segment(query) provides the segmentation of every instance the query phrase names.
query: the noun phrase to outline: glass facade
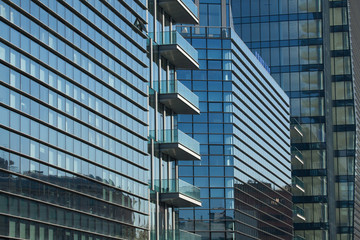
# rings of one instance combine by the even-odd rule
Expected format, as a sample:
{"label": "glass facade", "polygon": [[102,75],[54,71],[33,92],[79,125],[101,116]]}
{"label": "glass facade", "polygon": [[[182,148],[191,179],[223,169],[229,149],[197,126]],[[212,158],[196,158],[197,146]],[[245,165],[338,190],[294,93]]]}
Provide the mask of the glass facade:
{"label": "glass facade", "polygon": [[295,218],[294,228],[295,234],[308,240],[317,239],[325,239],[350,240],[354,239],[354,216],[355,148],[356,136],[353,82],[351,52],[348,1],[309,0],[232,0],[233,25],[236,31],[253,52],[258,52],[270,66],[272,75],[291,99],[291,117],[300,123],[303,131],[302,137],[293,132],[291,138],[291,145],[299,150],[303,156],[303,164],[293,160],[292,173],[304,182],[304,191],[294,191],[293,202],[305,210],[305,220]]}
{"label": "glass facade", "polygon": [[172,27],[177,23],[197,24],[199,20],[197,14],[198,8],[192,1],[174,0],[150,1],[141,0],[107,1],[90,0],[42,1],[19,0],[15,1],[0,1],[0,180],[0,239],[66,239],[71,240],[120,239],[200,239],[199,235],[179,229],[176,220],[178,207],[190,207],[201,206],[200,189],[178,178],[178,160],[200,160],[200,147],[198,142],[177,128],[177,114],[199,114],[199,98],[177,80],[177,68],[194,69],[199,68],[197,51]]}
{"label": "glass facade", "polygon": [[[355,110],[356,128],[359,129],[360,117],[359,106],[360,102],[360,95],[359,97],[360,89],[360,47],[360,19],[357,13],[356,9],[360,9],[360,2],[355,0],[349,0],[349,7],[350,24],[351,38],[351,43],[350,47],[352,55],[352,64],[354,87]],[[360,207],[359,203],[360,197],[360,181],[359,177],[360,163],[359,159],[360,143],[360,132],[356,130],[356,148],[355,175],[354,198],[354,239],[360,239],[360,228],[358,227],[360,222]]]}
{"label": "glass facade", "polygon": [[[200,160],[200,146],[198,142],[178,128],[178,114],[185,114],[189,116],[200,113],[199,106],[199,98],[178,80],[178,69],[198,69],[198,51],[176,31],[175,24],[180,23],[198,23],[197,6],[190,0],[162,0],[158,1],[149,1],[148,23],[149,39],[147,48],[149,61],[149,139],[148,144],[150,168],[150,176],[149,180],[150,190],[150,240],[172,240],[189,239],[200,240],[201,236],[190,231],[180,230],[178,220],[178,207],[194,207],[201,206],[200,190],[190,182],[179,179],[179,160],[187,161]],[[182,16],[177,15],[181,12]]]}
{"label": "glass facade", "polygon": [[[197,95],[200,101],[200,115],[178,115],[178,126],[184,132],[192,135],[200,144],[201,161],[179,161],[179,175],[182,180],[200,187],[201,208],[180,208],[178,219],[180,228],[201,235],[203,239],[286,239],[291,240],[293,236],[293,217],[291,186],[290,117],[289,99],[280,87],[231,28],[223,27],[198,27],[182,26],[177,29],[198,51],[200,70],[182,70],[177,72],[177,78]],[[200,23],[202,23],[202,12],[211,9],[218,9],[221,14],[218,1],[200,1]]]}
{"label": "glass facade", "polygon": [[146,22],[146,7],[143,1],[73,1],[19,1],[0,1],[0,169],[0,239],[23,239],[148,239],[149,209],[148,172],[150,168],[148,157],[148,76],[147,36],[133,25],[136,19]]}

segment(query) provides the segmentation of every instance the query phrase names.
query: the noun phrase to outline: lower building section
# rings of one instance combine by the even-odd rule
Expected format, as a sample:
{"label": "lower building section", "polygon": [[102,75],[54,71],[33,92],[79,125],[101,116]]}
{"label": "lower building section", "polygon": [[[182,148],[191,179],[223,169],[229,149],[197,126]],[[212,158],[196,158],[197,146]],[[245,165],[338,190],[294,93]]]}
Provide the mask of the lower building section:
{"label": "lower building section", "polygon": [[[147,200],[137,200],[129,194],[116,190],[112,187],[93,182],[89,179],[73,176],[50,168],[47,176],[45,165],[41,167],[41,171],[35,170],[21,175],[8,169],[0,169],[0,236],[13,239],[87,239],[117,239],[121,238],[140,239],[147,239],[148,231],[147,227],[148,217],[140,212],[141,208],[145,209],[145,205],[140,207]],[[27,159],[22,159],[24,164]],[[53,175],[56,171],[58,175]]]}

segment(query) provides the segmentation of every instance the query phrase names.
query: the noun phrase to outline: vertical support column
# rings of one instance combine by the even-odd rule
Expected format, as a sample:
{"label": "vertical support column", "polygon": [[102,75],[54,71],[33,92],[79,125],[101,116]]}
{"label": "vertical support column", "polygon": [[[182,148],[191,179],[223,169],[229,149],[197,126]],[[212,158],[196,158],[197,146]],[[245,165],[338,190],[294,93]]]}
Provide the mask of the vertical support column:
{"label": "vertical support column", "polygon": [[[154,192],[156,193],[156,240],[160,239],[159,238],[160,225],[159,216],[160,201],[158,192]],[[154,108],[155,114],[154,113],[155,117],[155,140],[158,140],[158,135],[159,131],[158,126],[158,113],[157,115],[158,109],[158,95],[155,91],[155,110]],[[159,177],[154,175],[155,171],[153,170],[159,166],[155,166],[155,162],[153,159],[152,166],[152,178],[153,182],[155,182],[154,180]],[[155,145],[153,140],[152,149],[152,155],[154,155],[155,149]],[[161,182],[159,179],[159,187],[161,190]]]}
{"label": "vertical support column", "polygon": [[156,192],[156,204],[157,202],[156,206],[157,210],[156,208],[156,240],[159,240],[160,238],[160,219],[159,221],[160,217],[160,213],[159,209],[160,207],[159,203],[160,201],[160,197],[158,192]]}
{"label": "vertical support column", "polygon": [[[160,216],[161,210],[160,197],[160,193],[156,193],[158,194],[157,205],[158,209],[157,210],[158,220],[157,222],[158,234],[160,234],[160,231],[163,230],[164,230],[160,224],[160,218],[164,216]],[[159,159],[159,175],[160,173],[159,181],[160,189],[162,189],[162,171],[163,171],[162,167],[162,163],[163,157],[162,159],[162,154],[160,154]],[[159,237],[158,239],[160,239]],[[161,193],[161,190],[160,191]]]}
{"label": "vertical support column", "polygon": [[[158,192],[156,192],[156,240],[160,240],[160,210],[159,212],[160,204],[160,197]],[[155,114],[155,138],[157,141],[158,137],[159,132],[160,134],[158,123],[158,107],[159,109],[158,102],[158,96],[156,92],[155,97],[155,110],[154,108]],[[154,33],[154,41],[159,41],[158,38],[158,31],[156,21],[158,13],[158,6],[155,0],[154,2],[154,18],[155,20],[153,21],[154,27],[153,25]],[[152,48],[151,57],[151,81],[154,82],[153,67],[154,55],[153,50]],[[159,178],[159,186],[161,190],[161,182]],[[154,178],[158,178],[158,176],[153,176]],[[154,168],[159,166],[155,166],[155,162],[154,164]],[[151,171],[155,172],[154,169]],[[160,161],[161,163],[161,159],[159,159]]]}
{"label": "vertical support column", "polygon": [[328,205],[329,236],[329,240],[336,240],[336,215],[335,180],[334,164],[333,133],[332,106],[332,85],[331,66],[330,43],[330,14],[329,1],[325,0],[323,2],[323,36],[324,70],[324,79],[325,101],[325,117],[326,129],[325,127],[326,135],[326,149],[327,171],[327,183]]}
{"label": "vertical support column", "polygon": [[156,19],[157,21],[158,9],[158,5],[156,0],[153,1],[154,7],[154,14],[153,19],[154,17],[153,25],[154,23],[153,27],[154,31],[154,39],[157,43],[158,42],[157,35],[159,31],[157,28]]}
{"label": "vertical support column", "polygon": [[200,4],[200,0],[195,0],[194,2],[195,4],[198,8],[198,17],[199,15],[200,8],[199,10]]}
{"label": "vertical support column", "polygon": [[[151,176],[150,183],[151,181],[150,189],[148,189],[148,194],[150,201],[148,201],[148,209],[151,209],[151,190],[153,191],[155,187],[154,184],[154,170],[153,172],[154,166],[154,139],[151,139],[150,142],[151,147],[150,152],[150,169],[151,173],[150,178]],[[151,231],[153,230],[152,227],[153,224],[152,221],[151,211],[150,213],[148,227],[149,231],[150,229],[149,233],[148,238],[151,239]],[[157,229],[153,229],[156,231],[157,233]],[[156,238],[157,240],[157,237]]]}
{"label": "vertical support column", "polygon": [[153,42],[154,41],[150,40],[149,48],[150,54],[149,52],[150,58],[150,67],[149,71],[150,79],[150,87],[153,88],[154,88],[153,83],[154,79],[153,81],[153,60],[154,54],[153,56],[154,52],[153,47],[154,47]]}
{"label": "vertical support column", "polygon": [[221,25],[222,27],[226,27],[227,23],[226,5],[226,0],[221,0]]}

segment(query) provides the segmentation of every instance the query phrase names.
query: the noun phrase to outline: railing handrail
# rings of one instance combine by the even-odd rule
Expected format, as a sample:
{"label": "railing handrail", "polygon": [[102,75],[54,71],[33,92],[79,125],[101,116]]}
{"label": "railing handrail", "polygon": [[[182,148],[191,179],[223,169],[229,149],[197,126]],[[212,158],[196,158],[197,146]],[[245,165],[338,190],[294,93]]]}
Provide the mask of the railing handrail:
{"label": "railing handrail", "polygon": [[293,186],[295,183],[295,185],[299,185],[300,187],[304,189],[304,183],[301,179],[296,176],[292,176],[292,182]]}
{"label": "railing handrail", "polygon": [[[157,139],[156,143],[179,143],[183,145],[192,151],[198,154],[200,154],[200,143],[191,137],[180,130],[178,129],[165,129],[163,130],[158,130]],[[155,130],[150,130],[149,133],[149,139],[154,139],[155,141]]]}
{"label": "railing handrail", "polygon": [[299,153],[300,157],[303,158],[303,154],[301,152],[297,147],[293,146],[291,148],[291,152],[294,152]]}
{"label": "railing handrail", "polygon": [[305,238],[301,236],[297,236],[299,235],[295,236],[294,236],[293,240],[305,240]]}
{"label": "railing handrail", "polygon": [[303,208],[299,207],[300,206],[293,205],[293,210],[295,214],[299,214],[303,216],[304,216],[305,213]]}
{"label": "railing handrail", "polygon": [[[178,31],[174,30],[173,31],[169,31],[157,32],[156,34],[157,38],[154,40],[156,40],[156,44],[161,45],[171,45],[176,44],[178,45],[186,52],[197,62],[198,62],[198,52]],[[154,31],[149,33],[149,38],[154,39],[155,33],[154,35]]]}
{"label": "railing handrail", "polygon": [[172,193],[179,192],[187,196],[197,200],[200,201],[200,188],[180,179],[163,179],[161,180],[154,180],[155,182],[155,189],[160,192],[163,193]]}
{"label": "railing handrail", "polygon": [[[173,229],[168,229],[166,230],[162,230],[159,235],[160,235],[160,240],[180,240],[184,239],[193,240],[201,240],[201,235],[200,235],[180,229],[176,229],[172,230]],[[151,230],[151,234],[154,235],[156,235],[156,231],[155,230]]]}
{"label": "railing handrail", "polygon": [[182,83],[178,80],[162,80],[158,81],[154,81],[154,89],[158,91],[161,94],[174,93],[178,93],[196,107],[199,108],[199,97]]}

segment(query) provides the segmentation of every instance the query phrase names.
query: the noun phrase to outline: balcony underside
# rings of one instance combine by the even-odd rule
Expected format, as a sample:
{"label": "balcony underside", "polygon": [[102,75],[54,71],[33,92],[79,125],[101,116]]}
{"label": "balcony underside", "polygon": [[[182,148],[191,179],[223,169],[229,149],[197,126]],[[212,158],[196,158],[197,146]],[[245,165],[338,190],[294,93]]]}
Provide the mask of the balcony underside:
{"label": "balcony underside", "polygon": [[199,24],[199,20],[197,16],[180,0],[159,0],[159,5],[178,23],[187,24]]}
{"label": "balcony underside", "polygon": [[170,44],[166,45],[159,45],[159,50],[161,55],[165,58],[169,60],[175,67],[183,69],[191,69],[195,70],[199,69],[199,65],[197,61],[195,60],[185,51],[177,44]]}
{"label": "balcony underside", "polygon": [[200,154],[197,153],[193,151],[179,143],[160,143],[160,151],[171,156],[172,157],[179,160],[199,160],[201,159]]}
{"label": "balcony underside", "polygon": [[200,110],[196,107],[194,105],[179,94],[177,93],[167,93],[165,94],[159,94],[159,101],[166,106],[171,109],[175,112],[179,114],[200,114]]}
{"label": "balcony underside", "polygon": [[181,193],[161,193],[160,197],[160,201],[176,207],[200,207],[202,206],[201,202],[185,195]]}

